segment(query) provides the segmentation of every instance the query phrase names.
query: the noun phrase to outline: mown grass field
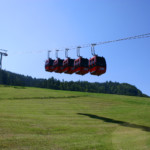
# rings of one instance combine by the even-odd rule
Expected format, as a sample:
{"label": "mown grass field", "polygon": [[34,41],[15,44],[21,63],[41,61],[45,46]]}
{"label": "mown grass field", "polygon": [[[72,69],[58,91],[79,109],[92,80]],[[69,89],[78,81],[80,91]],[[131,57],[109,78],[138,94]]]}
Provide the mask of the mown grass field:
{"label": "mown grass field", "polygon": [[150,150],[150,98],[136,97],[102,94],[84,93],[78,92],[60,91],[36,88],[20,87],[8,87],[0,86],[0,150]]}

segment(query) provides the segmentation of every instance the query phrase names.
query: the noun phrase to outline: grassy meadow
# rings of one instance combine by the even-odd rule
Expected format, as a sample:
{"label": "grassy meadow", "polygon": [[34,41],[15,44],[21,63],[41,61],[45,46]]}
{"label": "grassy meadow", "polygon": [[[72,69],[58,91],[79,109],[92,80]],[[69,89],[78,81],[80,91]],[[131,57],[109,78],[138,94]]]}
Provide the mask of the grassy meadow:
{"label": "grassy meadow", "polygon": [[66,91],[61,91],[45,89],[24,87],[18,87],[0,86],[0,150],[150,150],[150,98],[127,96],[104,94],[87,93]]}

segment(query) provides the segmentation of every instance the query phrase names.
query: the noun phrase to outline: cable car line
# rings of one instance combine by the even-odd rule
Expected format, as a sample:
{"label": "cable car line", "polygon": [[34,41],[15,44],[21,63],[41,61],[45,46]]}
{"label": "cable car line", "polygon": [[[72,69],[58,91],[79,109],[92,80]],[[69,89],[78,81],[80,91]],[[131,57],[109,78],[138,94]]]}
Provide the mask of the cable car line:
{"label": "cable car line", "polygon": [[[82,48],[87,48],[92,46],[92,44],[96,44],[95,46],[100,45],[107,44],[115,42],[118,42],[126,40],[138,39],[143,38],[148,38],[150,37],[150,33],[145,33],[147,34],[143,34],[130,37],[123,38],[115,40],[112,40],[100,42],[96,42],[94,43],[94,42],[91,44],[84,44],[79,47]],[[18,51],[10,55],[22,54],[26,54],[37,53],[42,53],[48,50],[36,50],[38,51],[32,50],[34,51],[28,50],[30,51]],[[73,46],[67,47],[67,49],[72,50],[76,50],[79,45],[77,46]],[[66,48],[65,47],[63,48],[56,48],[60,51],[65,51]],[[51,52],[55,51],[57,49],[51,49]]]}
{"label": "cable car line", "polygon": [[[95,54],[95,46],[109,43],[117,42],[125,40],[137,39],[142,38],[146,38],[150,37],[150,33],[145,33],[147,34],[143,34],[130,37],[115,40],[100,42],[89,44],[83,46],[79,46],[65,49],[65,53],[66,59],[64,60],[59,58],[58,56],[58,52],[64,50],[55,50],[56,54],[56,60],[51,59],[50,56],[50,49],[48,52],[48,58],[45,63],[45,70],[49,72],[64,73],[69,74],[73,74],[73,73],[81,75],[86,75],[89,71],[91,75],[96,75],[98,76],[104,74],[106,71],[106,61],[104,57],[101,57]],[[91,47],[91,53],[93,56],[93,57],[89,59],[81,57],[80,54],[80,48]],[[76,49],[77,51],[77,59],[72,59],[69,57],[68,56],[68,51],[73,49]]]}
{"label": "cable car line", "polygon": [[130,37],[119,39],[110,41],[100,42],[96,43],[96,45],[100,45],[109,43],[122,41],[127,40],[137,39],[142,38],[146,38],[150,37],[150,33],[146,33],[148,34],[144,34]]}
{"label": "cable car line", "polygon": [[[106,41],[102,42],[98,42],[94,44],[96,45],[99,45],[111,43],[118,42],[126,40],[129,40],[142,38],[146,38],[150,37],[150,33],[146,33],[148,34],[144,34],[130,37],[123,38],[115,40]],[[83,48],[87,47],[91,47],[92,44],[88,44],[88,45],[83,47]]]}
{"label": "cable car line", "polygon": [[[129,40],[137,39],[146,38],[150,37],[150,33],[146,33],[146,34],[137,35],[124,38],[122,38],[114,40],[105,41],[101,42],[97,42],[89,44],[85,44],[81,46],[73,46],[69,48],[68,46],[69,51],[70,50],[73,50],[79,48],[77,47],[83,48],[87,48],[92,46],[92,45],[96,46],[97,45],[101,45],[111,43],[118,42],[122,41]],[[59,48],[63,51],[65,49],[61,48]]]}

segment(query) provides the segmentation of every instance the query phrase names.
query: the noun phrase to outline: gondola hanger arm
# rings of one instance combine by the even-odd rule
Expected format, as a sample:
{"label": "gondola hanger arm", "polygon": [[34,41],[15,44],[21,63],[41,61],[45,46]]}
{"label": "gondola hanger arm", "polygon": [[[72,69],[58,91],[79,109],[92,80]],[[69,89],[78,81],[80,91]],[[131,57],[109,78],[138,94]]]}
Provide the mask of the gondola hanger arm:
{"label": "gondola hanger arm", "polygon": [[82,47],[78,46],[77,49],[77,56],[80,57],[80,48]]}
{"label": "gondola hanger arm", "polygon": [[65,50],[65,57],[68,58],[68,53],[69,49],[67,47]]}
{"label": "gondola hanger arm", "polygon": [[95,55],[95,48],[96,44],[94,43],[92,44],[91,45],[91,52],[94,57]]}
{"label": "gondola hanger arm", "polygon": [[50,57],[50,53],[53,51],[49,50],[48,50],[48,60]]}

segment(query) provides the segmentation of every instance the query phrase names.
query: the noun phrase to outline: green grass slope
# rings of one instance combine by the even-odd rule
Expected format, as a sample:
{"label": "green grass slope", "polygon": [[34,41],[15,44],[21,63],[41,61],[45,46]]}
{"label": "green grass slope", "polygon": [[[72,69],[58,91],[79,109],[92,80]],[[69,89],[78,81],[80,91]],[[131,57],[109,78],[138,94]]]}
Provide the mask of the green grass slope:
{"label": "green grass slope", "polygon": [[99,94],[75,92],[60,91],[36,88],[8,87],[0,86],[0,150],[150,150],[150,98],[136,97],[103,94]]}

